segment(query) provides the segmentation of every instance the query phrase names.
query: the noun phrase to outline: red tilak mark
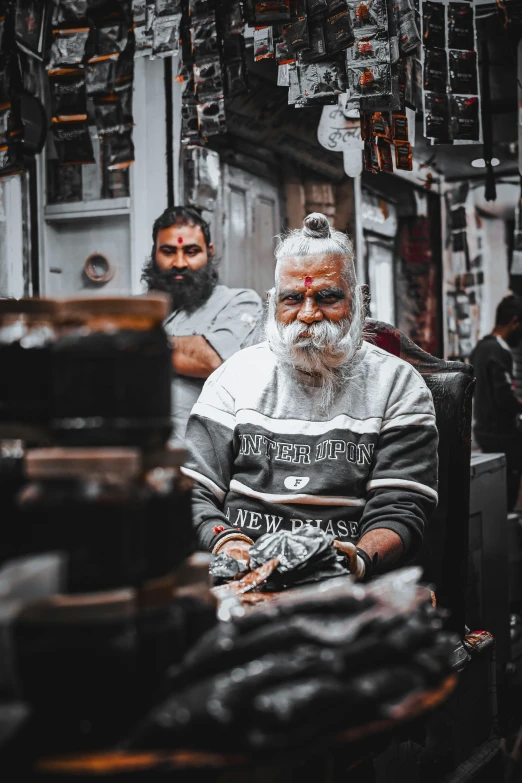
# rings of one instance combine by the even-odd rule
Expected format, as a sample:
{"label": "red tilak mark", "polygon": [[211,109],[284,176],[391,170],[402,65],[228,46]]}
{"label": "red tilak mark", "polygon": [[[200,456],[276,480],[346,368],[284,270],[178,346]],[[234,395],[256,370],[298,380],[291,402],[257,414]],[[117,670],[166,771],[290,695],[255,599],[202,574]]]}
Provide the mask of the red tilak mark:
{"label": "red tilak mark", "polygon": [[182,237],[179,237],[178,240],[178,244],[182,244],[183,242],[183,241]]}
{"label": "red tilak mark", "polygon": [[224,531],[225,529],[226,528],[222,525],[218,525],[220,526],[214,526],[212,530],[213,534],[216,535]]}
{"label": "red tilak mark", "polygon": [[311,287],[312,282],[312,278],[309,276],[307,276],[304,282],[307,289]]}

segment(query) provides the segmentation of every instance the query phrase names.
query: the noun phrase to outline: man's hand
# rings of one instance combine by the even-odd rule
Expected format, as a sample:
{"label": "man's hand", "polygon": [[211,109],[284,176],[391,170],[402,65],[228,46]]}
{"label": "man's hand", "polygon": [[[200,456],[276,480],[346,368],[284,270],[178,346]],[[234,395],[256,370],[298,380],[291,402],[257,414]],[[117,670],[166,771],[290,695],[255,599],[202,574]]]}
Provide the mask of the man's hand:
{"label": "man's hand", "polygon": [[250,559],[249,551],[252,545],[245,541],[239,539],[235,540],[233,539],[225,542],[218,550],[219,554],[223,552],[236,560],[244,561],[249,567]]}
{"label": "man's hand", "polygon": [[349,569],[351,574],[359,581],[364,577],[365,569],[365,565],[361,558],[358,558],[356,546],[349,542],[342,542],[338,540],[334,540],[333,544],[335,548],[345,556],[347,560],[347,566]]}

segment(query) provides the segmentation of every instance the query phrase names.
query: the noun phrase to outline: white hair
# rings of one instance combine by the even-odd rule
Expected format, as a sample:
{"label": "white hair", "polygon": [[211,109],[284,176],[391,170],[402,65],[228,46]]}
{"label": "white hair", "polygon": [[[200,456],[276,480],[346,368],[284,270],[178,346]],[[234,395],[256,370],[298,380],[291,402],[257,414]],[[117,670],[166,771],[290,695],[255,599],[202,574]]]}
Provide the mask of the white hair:
{"label": "white hair", "polygon": [[311,213],[303,220],[303,228],[293,230],[279,237],[279,243],[275,251],[276,267],[275,275],[277,284],[281,261],[286,258],[320,255],[333,256],[340,256],[343,260],[342,275],[353,296],[356,285],[353,244],[349,236],[342,232],[332,229],[326,216],[321,213]]}

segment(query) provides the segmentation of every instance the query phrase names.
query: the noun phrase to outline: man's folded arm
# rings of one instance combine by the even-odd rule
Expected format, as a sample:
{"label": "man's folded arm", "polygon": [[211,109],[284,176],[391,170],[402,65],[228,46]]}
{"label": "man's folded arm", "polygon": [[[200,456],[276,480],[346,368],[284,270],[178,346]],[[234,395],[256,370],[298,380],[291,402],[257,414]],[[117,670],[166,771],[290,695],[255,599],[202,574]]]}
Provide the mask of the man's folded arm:
{"label": "man's folded arm", "polygon": [[[367,546],[376,548],[378,538],[371,531],[389,530],[397,535],[381,537],[384,548],[379,556],[380,564],[389,566],[402,557],[410,558],[419,549],[429,517],[437,505],[438,439],[432,398],[428,388],[419,387],[392,406],[390,414],[383,422],[379,439],[375,450],[373,467],[366,487],[367,501],[361,521],[359,546],[367,551]],[[396,537],[400,538],[401,548]]]}

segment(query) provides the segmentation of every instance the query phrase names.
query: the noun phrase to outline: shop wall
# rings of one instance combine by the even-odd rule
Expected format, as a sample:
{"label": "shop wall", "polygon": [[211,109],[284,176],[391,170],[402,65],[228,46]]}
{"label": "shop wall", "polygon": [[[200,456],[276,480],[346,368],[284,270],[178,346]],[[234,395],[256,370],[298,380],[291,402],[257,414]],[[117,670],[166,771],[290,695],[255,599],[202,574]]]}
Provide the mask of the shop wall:
{"label": "shop wall", "polygon": [[491,331],[494,324],[496,305],[509,291],[509,265],[505,217],[514,211],[514,197],[513,186],[497,186],[497,201],[485,202],[483,184],[470,182],[448,186],[445,191],[443,228],[444,232],[445,354],[448,358],[468,360],[475,345],[480,338]]}

